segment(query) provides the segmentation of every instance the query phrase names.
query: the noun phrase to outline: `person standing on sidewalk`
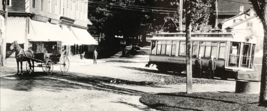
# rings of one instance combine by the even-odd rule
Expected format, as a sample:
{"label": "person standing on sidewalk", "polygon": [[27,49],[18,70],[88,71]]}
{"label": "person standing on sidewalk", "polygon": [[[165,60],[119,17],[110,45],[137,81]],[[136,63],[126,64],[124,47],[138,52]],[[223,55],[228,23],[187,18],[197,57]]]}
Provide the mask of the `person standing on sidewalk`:
{"label": "person standing on sidewalk", "polygon": [[199,55],[195,61],[195,71],[196,77],[202,77],[202,66],[201,55]]}
{"label": "person standing on sidewalk", "polygon": [[97,53],[96,48],[93,53],[93,59],[94,59],[93,63],[96,64],[97,64],[97,60],[98,52]]}
{"label": "person standing on sidewalk", "polygon": [[209,68],[209,78],[214,79],[214,76],[216,68],[216,63],[213,56],[211,56],[211,60],[209,62],[209,66],[208,64]]}

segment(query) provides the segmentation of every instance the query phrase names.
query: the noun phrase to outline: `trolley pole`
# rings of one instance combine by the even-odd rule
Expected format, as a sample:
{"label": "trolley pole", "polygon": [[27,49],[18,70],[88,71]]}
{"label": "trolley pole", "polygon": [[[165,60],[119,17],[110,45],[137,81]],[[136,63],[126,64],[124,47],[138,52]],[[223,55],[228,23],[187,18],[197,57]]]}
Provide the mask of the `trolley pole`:
{"label": "trolley pole", "polygon": [[2,38],[2,51],[1,49],[2,53],[1,51],[2,55],[2,59],[1,57],[2,61],[2,64],[0,65],[5,66],[6,60],[5,62],[6,56],[6,40],[7,36],[6,38],[7,27],[7,23],[8,11],[7,4],[7,0],[2,1],[4,2],[4,7],[3,8],[5,12],[5,24],[4,25],[5,29],[2,34],[3,35]]}
{"label": "trolley pole", "polygon": [[182,19],[183,15],[183,0],[180,0],[179,7],[178,12],[179,10],[179,32],[183,32],[182,29],[182,21],[183,17]]}
{"label": "trolley pole", "polygon": [[191,21],[191,16],[189,2],[191,1],[186,0],[186,30],[185,28],[186,32],[186,69],[187,77],[186,92],[188,94],[192,93],[192,58],[191,54],[192,56],[191,45],[191,28],[192,30]]}

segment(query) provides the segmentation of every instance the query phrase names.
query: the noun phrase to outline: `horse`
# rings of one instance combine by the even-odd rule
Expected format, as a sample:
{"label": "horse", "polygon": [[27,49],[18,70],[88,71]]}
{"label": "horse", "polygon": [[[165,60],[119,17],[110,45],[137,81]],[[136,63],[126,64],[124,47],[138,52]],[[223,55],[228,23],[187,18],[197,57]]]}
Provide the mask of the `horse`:
{"label": "horse", "polygon": [[[34,72],[34,60],[30,59],[33,58],[34,58],[34,52],[31,50],[25,50],[21,48],[17,42],[18,41],[15,41],[11,44],[10,49],[10,50],[15,51],[15,56],[17,64],[17,74],[23,74],[22,70],[23,62],[23,61],[27,61],[29,65],[30,71],[31,74],[31,71]],[[20,64],[20,73],[19,70],[19,62]],[[32,61],[32,65],[31,63]]]}

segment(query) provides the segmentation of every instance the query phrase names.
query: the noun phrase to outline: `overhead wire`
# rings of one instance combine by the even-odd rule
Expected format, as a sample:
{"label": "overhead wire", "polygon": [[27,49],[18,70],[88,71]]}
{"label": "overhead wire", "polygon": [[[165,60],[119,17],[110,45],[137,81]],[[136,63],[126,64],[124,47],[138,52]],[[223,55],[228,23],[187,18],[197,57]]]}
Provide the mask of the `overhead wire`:
{"label": "overhead wire", "polygon": [[174,13],[178,11],[177,8],[168,8],[156,7],[142,6],[130,5],[126,7],[120,6],[122,5],[109,4],[101,2],[91,2],[88,4],[95,4],[107,6],[113,8],[127,10],[139,11],[144,12],[163,12],[170,13]]}

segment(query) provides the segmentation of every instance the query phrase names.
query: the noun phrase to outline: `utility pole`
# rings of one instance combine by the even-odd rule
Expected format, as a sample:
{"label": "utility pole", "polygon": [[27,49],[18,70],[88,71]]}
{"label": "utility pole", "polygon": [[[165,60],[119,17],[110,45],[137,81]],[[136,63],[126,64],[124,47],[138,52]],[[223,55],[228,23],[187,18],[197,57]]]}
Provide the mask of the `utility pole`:
{"label": "utility pole", "polygon": [[178,12],[179,10],[179,31],[182,32],[184,31],[182,31],[182,27],[183,13],[183,0],[180,0],[179,7]]}
{"label": "utility pole", "polygon": [[191,45],[191,32],[192,28],[191,23],[191,13],[190,8],[191,10],[190,6],[191,7],[189,2],[191,1],[186,0],[186,69],[187,77],[186,92],[188,94],[192,93],[192,58],[191,54],[192,56]]}
{"label": "utility pole", "polygon": [[5,66],[6,60],[5,62],[6,56],[6,40],[7,36],[6,38],[7,27],[7,23],[8,11],[7,4],[7,0],[4,0],[4,7],[3,7],[5,14],[5,24],[4,25],[5,29],[3,34],[2,32],[3,37],[2,35],[2,51],[1,49],[2,53],[1,51],[2,55],[2,59],[1,57],[2,61],[2,64],[0,65]]}
{"label": "utility pole", "polygon": [[215,0],[215,21],[214,26],[215,24],[214,28],[217,29],[218,29],[218,0]]}

